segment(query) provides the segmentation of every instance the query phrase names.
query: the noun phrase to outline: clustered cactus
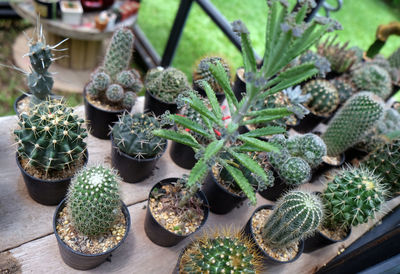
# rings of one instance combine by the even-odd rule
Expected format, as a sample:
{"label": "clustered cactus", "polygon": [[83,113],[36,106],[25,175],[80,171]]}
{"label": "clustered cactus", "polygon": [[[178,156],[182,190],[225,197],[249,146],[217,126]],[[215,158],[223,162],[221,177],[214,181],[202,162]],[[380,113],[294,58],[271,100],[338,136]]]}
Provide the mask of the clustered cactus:
{"label": "clustered cactus", "polygon": [[229,65],[220,57],[207,57],[202,59],[201,59],[193,75],[193,79],[196,84],[201,86],[201,81],[206,81],[210,86],[213,90],[214,92],[218,93],[222,93],[223,91],[222,87],[221,87],[217,81],[211,73],[209,69],[209,65],[210,63],[215,65],[218,61],[221,64],[229,80],[231,78]]}
{"label": "clustered cactus", "polygon": [[67,195],[67,200],[66,205],[74,227],[78,231],[85,235],[94,236],[108,231],[114,224],[118,216],[118,211],[121,205],[119,190],[119,185],[121,180],[115,171],[100,165],[100,166],[87,167],[78,172],[71,182]]}
{"label": "clustered cactus", "polygon": [[386,59],[383,55],[379,54],[378,54],[368,63],[373,64],[374,64],[384,69],[388,72],[393,83],[397,83],[399,79],[399,72],[397,68],[391,66],[391,65],[388,59]]}
{"label": "clustered cactus", "polygon": [[160,68],[156,68],[151,70],[146,74],[145,85],[147,91],[157,98],[165,102],[175,103],[179,95],[186,91],[190,89],[190,86],[187,79],[186,75],[181,71],[175,68],[170,68],[164,69]]}
{"label": "clustered cactus", "polygon": [[126,28],[121,28],[115,32],[110,43],[103,63],[91,76],[91,80],[87,85],[85,89],[87,94],[90,98],[99,100],[103,103],[113,106],[119,109],[131,110],[131,109],[135,103],[137,93],[142,89],[143,85],[140,79],[139,73],[135,70],[129,68],[133,47],[134,37],[132,31]]}
{"label": "clustered cactus", "polygon": [[385,200],[386,192],[384,185],[381,182],[381,178],[366,168],[357,168],[349,167],[344,169],[330,181],[328,182],[327,187],[322,196],[323,203],[325,207],[326,215],[326,219],[324,223],[325,227],[333,230],[342,227],[347,229],[351,226],[355,226],[367,222],[369,218],[374,217],[375,213],[379,211]]}
{"label": "clustered cactus", "polygon": [[260,257],[253,247],[252,243],[241,233],[236,233],[232,235],[217,232],[212,236],[205,235],[190,244],[183,254],[179,266],[179,273],[259,273],[260,267]]}
{"label": "clustered cactus", "polygon": [[378,121],[382,118],[384,113],[382,100],[377,96],[370,92],[359,92],[350,97],[346,103],[335,115],[330,122],[327,129],[322,137],[327,147],[327,154],[330,156],[335,156],[339,155],[346,150],[354,145],[364,137],[366,133],[374,127]]}
{"label": "clustered cactus", "polygon": [[160,124],[156,118],[147,114],[136,113],[134,114],[125,113],[119,117],[119,121],[115,123],[112,129],[112,133],[115,143],[121,151],[136,158],[146,158],[144,159],[154,158],[165,150],[166,144],[166,140],[162,138],[153,135],[152,131],[160,128]]}
{"label": "clustered cactus", "polygon": [[313,194],[301,191],[291,191],[279,199],[272,213],[269,217],[265,225],[262,229],[262,237],[269,247],[284,248],[305,238],[313,234],[319,226],[323,219],[324,214],[322,204],[318,196]]}
{"label": "clustered cactus", "polygon": [[34,106],[28,115],[24,113],[20,115],[19,128],[14,131],[15,139],[18,146],[17,150],[19,157],[27,159],[29,165],[42,169],[47,173],[51,171],[69,169],[73,163],[82,158],[87,146],[84,140],[88,135],[84,126],[84,121],[73,114],[73,109],[67,107],[62,101],[56,100],[48,100]]}
{"label": "clustered cactus", "polygon": [[313,114],[320,116],[326,117],[330,115],[337,107],[339,103],[339,94],[337,90],[333,84],[326,80],[320,79],[316,79],[318,80],[313,80],[305,84],[303,88],[303,93],[312,95],[306,105]]}
{"label": "clustered cactus", "polygon": [[339,96],[339,103],[341,104],[343,104],[347,101],[348,97],[349,99],[354,92],[355,94],[355,88],[352,83],[351,81],[344,79],[346,78],[338,77],[340,78],[335,78],[330,82],[334,85],[338,92]]}

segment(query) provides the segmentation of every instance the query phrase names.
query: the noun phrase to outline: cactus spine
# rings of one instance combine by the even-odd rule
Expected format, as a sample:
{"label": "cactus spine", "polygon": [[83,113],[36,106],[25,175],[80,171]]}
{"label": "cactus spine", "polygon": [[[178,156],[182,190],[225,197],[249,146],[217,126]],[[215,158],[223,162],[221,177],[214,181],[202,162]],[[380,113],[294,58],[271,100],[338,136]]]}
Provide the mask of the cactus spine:
{"label": "cactus spine", "polygon": [[120,205],[119,185],[121,180],[114,170],[100,166],[86,167],[76,175],[71,182],[67,195],[67,209],[71,217],[73,226],[80,232],[86,235],[91,236],[106,232],[110,229],[115,222],[118,216],[118,212]]}
{"label": "cactus spine", "polygon": [[273,211],[262,230],[262,234],[263,238],[270,247],[284,248],[305,238],[313,234],[320,224],[323,218],[323,209],[319,197],[313,194],[301,191],[291,191],[282,197],[277,203]]}
{"label": "cactus spine", "polygon": [[339,103],[339,94],[336,88],[330,82],[326,80],[319,79],[317,80],[313,80],[307,83],[303,88],[303,93],[311,95],[311,99],[307,102],[307,106],[313,114],[326,117],[330,115],[337,107]]}
{"label": "cactus spine", "polygon": [[82,158],[86,148],[86,144],[83,139],[88,136],[86,130],[83,126],[85,122],[73,113],[72,108],[67,108],[63,102],[55,100],[45,101],[37,105],[31,110],[30,114],[21,114],[19,124],[19,129],[14,130],[15,139],[18,145],[18,156],[29,160],[29,165],[43,169],[46,173],[57,170],[69,169],[72,163]]}
{"label": "cactus spine", "polygon": [[207,82],[213,90],[214,92],[218,93],[222,93],[223,91],[222,87],[218,84],[217,80],[214,78],[209,69],[209,65],[210,63],[216,65],[219,61],[223,67],[229,79],[231,78],[230,73],[230,69],[228,65],[222,58],[218,57],[207,57],[202,59],[201,59],[193,75],[193,80],[197,83],[203,80]]}
{"label": "cactus spine", "polygon": [[327,129],[323,135],[322,138],[327,147],[327,154],[330,156],[336,156],[343,152],[358,142],[383,116],[383,104],[381,99],[375,95],[369,92],[360,92],[349,98],[345,105],[338,111],[329,124]]}

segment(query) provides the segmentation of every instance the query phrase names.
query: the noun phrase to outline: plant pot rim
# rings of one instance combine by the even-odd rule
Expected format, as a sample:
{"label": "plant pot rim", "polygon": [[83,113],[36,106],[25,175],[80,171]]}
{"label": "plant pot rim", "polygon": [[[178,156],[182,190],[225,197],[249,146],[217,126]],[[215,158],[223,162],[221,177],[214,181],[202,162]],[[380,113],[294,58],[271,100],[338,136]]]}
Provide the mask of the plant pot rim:
{"label": "plant pot rim", "polygon": [[[226,193],[227,193],[233,196],[233,197],[243,199],[243,198],[245,199],[248,197],[245,194],[241,195],[234,193],[230,191],[222,185],[214,175],[214,173],[211,169],[209,172],[211,175],[211,177],[219,188]],[[236,185],[236,182],[235,183]]]}
{"label": "plant pot rim", "polygon": [[253,236],[254,235],[255,235],[253,230],[252,223],[252,219],[257,212],[263,209],[268,209],[272,210],[274,207],[274,205],[267,204],[257,207],[256,209],[252,214],[249,220],[249,228],[251,235],[251,236],[257,247],[265,258],[266,257],[270,260],[277,263],[282,264],[290,263],[296,260],[300,257],[303,252],[304,246],[304,240],[300,240],[298,243],[298,251],[295,257],[290,260],[286,261],[281,261],[276,259],[271,256],[260,247],[258,243]]}
{"label": "plant pot rim", "polygon": [[[244,75],[245,71],[244,67],[238,67],[236,70],[236,75],[239,79],[241,81],[244,83],[246,83],[245,78],[244,80]],[[243,75],[239,74],[239,71],[243,71]]]}
{"label": "plant pot rim", "polygon": [[89,82],[85,84],[83,92],[83,97],[84,101],[92,107],[99,111],[107,112],[108,113],[121,114],[125,111],[127,111],[127,110],[123,108],[124,109],[118,110],[107,110],[99,107],[93,104],[89,101],[87,97],[86,88],[89,83]]}
{"label": "plant pot rim", "polygon": [[[172,183],[179,179],[178,177],[169,177],[159,181],[151,188],[147,201],[147,207],[150,214],[154,221],[167,232],[172,235],[184,238],[186,238],[190,236],[200,230],[201,226],[202,228],[206,222],[208,218],[209,212],[209,207],[207,199],[205,195],[200,190],[194,195],[196,195],[202,200],[204,209],[203,208],[204,215],[203,219],[200,224],[195,231],[192,232],[188,234],[182,235],[180,235],[170,231],[157,221],[152,212],[149,205],[152,192],[157,185],[167,185]],[[203,194],[202,197],[198,194]]]}
{"label": "plant pot rim", "polygon": [[168,144],[168,142],[165,143],[163,150],[154,157],[152,158],[142,158],[144,159],[138,158],[132,157],[132,156],[120,150],[118,146],[115,145],[113,135],[111,131],[110,133],[110,137],[112,148],[117,150],[118,153],[124,157],[130,160],[140,162],[148,162],[156,160],[162,157],[166,151]]}
{"label": "plant pot rim", "polygon": [[[29,174],[22,166],[19,159],[21,159],[20,158],[17,151],[16,154],[16,159],[17,165],[21,171],[22,172],[30,178],[34,180],[46,183],[56,183],[54,184],[68,180],[70,180],[75,176],[73,175],[62,179],[54,180],[46,180],[35,177]],[[84,153],[84,162],[82,167],[81,168],[85,166],[88,162],[89,153],[87,148]]]}
{"label": "plant pot rim", "polygon": [[146,94],[147,94],[153,98],[154,99],[162,103],[170,106],[174,106],[177,105],[176,101],[171,103],[172,102],[167,102],[163,100],[162,100],[154,95],[146,88],[145,90]]}
{"label": "plant pot rim", "polygon": [[53,230],[57,240],[57,242],[63,246],[69,251],[75,254],[86,257],[94,257],[104,255],[111,253],[116,249],[124,242],[128,235],[130,229],[131,223],[130,214],[128,209],[124,202],[120,199],[121,205],[121,209],[125,209],[122,212],[125,218],[126,222],[126,227],[125,234],[118,244],[105,252],[93,254],[87,254],[79,252],[74,250],[69,246],[60,238],[58,233],[57,232],[56,226],[57,216],[61,209],[66,206],[66,198],[64,198],[56,208],[55,212],[53,216]]}

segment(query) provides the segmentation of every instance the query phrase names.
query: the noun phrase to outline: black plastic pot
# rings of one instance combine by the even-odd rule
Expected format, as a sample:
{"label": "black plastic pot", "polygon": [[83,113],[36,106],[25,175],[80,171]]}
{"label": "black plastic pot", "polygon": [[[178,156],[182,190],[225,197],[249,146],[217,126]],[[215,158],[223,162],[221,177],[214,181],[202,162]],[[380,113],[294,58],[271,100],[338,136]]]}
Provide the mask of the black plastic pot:
{"label": "black plastic pot", "polygon": [[105,252],[97,254],[86,254],[79,252],[75,251],[66,244],[64,242],[59,236],[56,229],[56,225],[59,212],[65,207],[65,200],[63,200],[56,209],[53,219],[53,228],[57,241],[60,253],[63,260],[66,264],[75,269],[82,270],[86,270],[94,268],[102,263],[108,259],[110,262],[111,253],[117,249],[126,239],[131,226],[130,215],[128,209],[125,204],[121,200],[121,209],[123,214],[124,214],[127,226],[125,234],[121,241],[114,247]]}
{"label": "black plastic pot", "polygon": [[327,119],[327,117],[317,116],[310,112],[310,113],[306,115],[303,119],[301,119],[297,125],[291,127],[293,129],[299,133],[308,133],[310,132],[320,124],[323,120]]}
{"label": "black plastic pot", "polygon": [[160,188],[164,185],[167,185],[176,182],[179,178],[166,178],[154,185],[150,191],[147,205],[147,209],[145,218],[144,227],[146,234],[151,241],[159,246],[168,247],[174,246],[184,239],[196,232],[200,230],[204,225],[207,220],[209,213],[209,208],[207,199],[205,195],[200,191],[195,195],[203,201],[203,209],[204,217],[200,225],[195,232],[185,235],[179,235],[169,231],[160,224],[157,221],[152,214],[150,209],[149,202],[152,193],[155,188]]}
{"label": "black plastic pot", "polygon": [[158,116],[162,115],[167,110],[169,110],[171,114],[177,113],[177,104],[175,103],[170,103],[162,101],[154,96],[148,91],[146,89],[145,96],[144,109],[144,113],[148,113],[151,112]]}
{"label": "black plastic pot", "polygon": [[355,159],[361,160],[362,159],[369,154],[365,151],[359,149],[355,147],[351,147],[345,151],[345,157],[347,162],[350,162]]}
{"label": "black plastic pot", "polygon": [[270,201],[277,201],[281,196],[289,190],[291,189],[291,187],[283,182],[279,176],[275,171],[273,171],[275,179],[274,184],[272,187],[268,187],[268,188],[262,191],[259,191],[260,196]]}
{"label": "black plastic pot", "polygon": [[298,253],[292,260],[286,261],[281,261],[277,260],[269,255],[260,247],[255,238],[251,223],[252,223],[252,219],[256,212],[257,212],[263,209],[273,209],[273,205],[264,205],[259,207],[258,207],[254,212],[248,221],[243,229],[245,235],[247,235],[250,241],[253,242],[255,249],[261,254],[263,258],[263,262],[266,264],[275,264],[273,265],[290,263],[296,260],[300,257],[303,252],[304,246],[304,242],[302,239],[299,243],[299,248]]}
{"label": "black plastic pot", "polygon": [[[20,163],[17,152],[16,157],[16,161],[18,166],[22,173],[25,184],[27,188],[28,192],[32,199],[41,204],[46,205],[56,205],[60,203],[64,198],[66,194],[71,180],[73,176],[64,179],[51,181],[44,180],[34,177],[27,173]],[[85,160],[84,165],[86,165],[88,160],[88,152],[86,149],[85,154]]]}
{"label": "black plastic pot", "polygon": [[[201,87],[193,81],[193,89],[199,92],[200,95],[204,97],[207,97],[207,95],[203,88]],[[225,97],[225,93],[223,92],[219,93],[215,93],[216,96],[218,101],[220,104],[224,101]]]}
{"label": "black plastic pot", "polygon": [[167,143],[166,143],[162,152],[157,155],[153,158],[145,159],[141,159],[133,157],[123,152],[115,145],[112,134],[111,135],[111,158],[112,166],[118,170],[120,175],[126,183],[137,183],[145,179],[150,176],[156,165],[158,161],[162,156],[165,152],[167,147]]}
{"label": "black plastic pot", "polygon": [[316,232],[312,237],[308,238],[304,241],[304,253],[309,253],[314,251],[320,248],[322,248],[328,245],[333,244],[347,240],[351,234],[351,227],[347,232],[347,233],[346,237],[339,241],[329,238],[318,230]]}
{"label": "black plastic pot", "polygon": [[86,120],[88,124],[88,131],[94,136],[101,139],[109,139],[110,125],[111,127],[114,122],[118,121],[118,115],[122,115],[126,110],[111,111],[107,110],[101,109],[94,105],[89,102],[86,97],[86,91],[84,91],[83,96],[84,100],[85,112]]}
{"label": "black plastic pot", "polygon": [[197,161],[195,158],[195,154],[194,150],[190,147],[186,145],[182,144],[172,141],[171,144],[170,151],[170,155],[173,161],[179,166],[186,169],[192,169],[195,164]]}
{"label": "black plastic pot", "polygon": [[246,198],[246,196],[241,196],[228,191],[225,187],[221,185],[215,177],[212,171],[210,171],[207,176],[202,186],[202,190],[207,198],[208,202],[210,206],[210,212],[217,214],[225,214],[229,212],[234,208],[239,206]]}
{"label": "black plastic pot", "polygon": [[20,114],[18,110],[18,103],[22,100],[28,96],[25,94],[23,94],[18,97],[17,98],[14,102],[13,107],[14,111],[18,117]]}
{"label": "black plastic pot", "polygon": [[245,93],[246,91],[246,85],[245,81],[243,77],[244,69],[245,68],[241,67],[236,70],[235,80],[233,86],[233,91],[238,101],[239,99],[239,102],[242,98],[242,93]]}

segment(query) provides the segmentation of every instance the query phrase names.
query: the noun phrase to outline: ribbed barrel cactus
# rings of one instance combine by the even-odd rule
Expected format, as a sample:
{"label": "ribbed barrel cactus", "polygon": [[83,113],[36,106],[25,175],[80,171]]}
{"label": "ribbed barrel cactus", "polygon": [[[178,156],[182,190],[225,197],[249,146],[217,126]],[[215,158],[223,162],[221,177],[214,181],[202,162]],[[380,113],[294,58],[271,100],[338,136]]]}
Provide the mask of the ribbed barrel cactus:
{"label": "ribbed barrel cactus", "polygon": [[56,100],[50,101],[45,101],[33,107],[29,114],[24,113],[20,115],[19,128],[14,131],[15,139],[18,146],[17,150],[19,157],[27,159],[29,164],[43,170],[47,173],[56,170],[70,169],[71,164],[83,157],[87,146],[84,140],[88,135],[84,126],[84,121],[73,114],[73,109],[67,107],[63,102]]}
{"label": "ribbed barrel cactus", "polygon": [[333,84],[326,80],[320,79],[316,79],[318,80],[313,80],[305,84],[305,85],[302,89],[303,93],[312,95],[306,105],[310,110],[313,114],[326,117],[330,115],[337,107],[339,103],[339,94],[337,90]]}
{"label": "ribbed barrel cactus", "polygon": [[385,202],[386,191],[384,186],[381,182],[381,178],[366,168],[358,168],[348,167],[343,170],[337,175],[327,184],[327,188],[323,193],[322,198],[326,213],[326,219],[324,226],[331,229],[335,229],[339,227],[349,228],[350,226],[354,226],[367,222],[369,218],[373,218],[376,212],[380,211],[381,205]]}
{"label": "ribbed barrel cactus", "polygon": [[327,129],[322,136],[322,138],[327,147],[327,154],[330,156],[336,156],[343,152],[355,144],[371,129],[375,126],[378,121],[382,118],[384,113],[382,100],[377,96],[370,92],[359,92],[350,97],[344,106],[338,111],[329,124]]}
{"label": "ribbed barrel cactus", "polygon": [[322,222],[324,214],[322,204],[318,196],[313,194],[301,191],[291,191],[283,196],[277,203],[273,211],[262,230],[262,236],[269,247],[284,248],[305,238],[313,234],[320,224]]}
{"label": "ribbed barrel cactus", "polygon": [[66,205],[74,227],[78,231],[88,236],[94,236],[108,231],[114,224],[118,216],[118,211],[121,205],[119,190],[119,185],[121,180],[114,170],[98,165],[100,166],[87,167],[78,172],[71,182],[67,195]]}
{"label": "ribbed barrel cactus", "polygon": [[220,63],[224,69],[225,73],[227,74],[227,78],[230,79],[231,78],[229,64],[228,66],[227,62],[220,57],[207,57],[202,59],[201,59],[195,70],[195,71],[193,75],[193,79],[197,84],[201,86],[200,82],[203,80],[207,82],[213,90],[214,92],[218,93],[222,93],[223,91],[222,87],[219,84],[212,74],[209,69],[209,65],[210,63],[215,65],[218,63]]}
{"label": "ribbed barrel cactus", "polygon": [[132,114],[125,113],[119,117],[119,121],[112,127],[112,133],[115,143],[121,151],[136,158],[154,158],[160,153],[164,151],[167,143],[165,139],[153,135],[152,131],[161,127],[158,121],[155,117],[145,114],[138,113]]}

